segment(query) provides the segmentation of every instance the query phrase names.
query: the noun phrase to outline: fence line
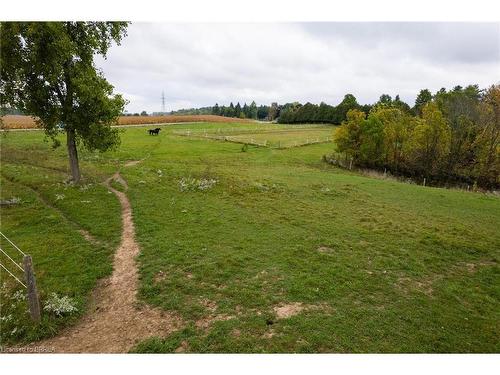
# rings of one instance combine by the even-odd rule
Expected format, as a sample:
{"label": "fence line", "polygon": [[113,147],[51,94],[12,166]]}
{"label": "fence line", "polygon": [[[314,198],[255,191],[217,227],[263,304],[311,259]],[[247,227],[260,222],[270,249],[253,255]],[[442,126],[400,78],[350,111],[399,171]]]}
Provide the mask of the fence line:
{"label": "fence line", "polygon": [[25,288],[27,288],[27,286],[21,281],[12,273],[2,264],[0,262],[0,266],[6,271],[16,280]]}
{"label": "fence line", "polygon": [[[320,139],[318,136],[316,139],[312,139],[308,138],[305,143],[299,143],[295,140],[292,145],[282,145],[282,141],[276,141],[277,145],[273,145],[273,143],[265,140],[261,143],[252,138],[248,140],[242,139],[236,139],[235,136],[225,135],[217,135],[217,133],[208,133],[185,131],[179,131],[172,133],[175,135],[189,137],[210,139],[214,140],[227,141],[240,144],[246,144],[261,147],[266,147],[278,149],[284,149],[322,143],[328,143],[332,141],[330,137],[325,137],[325,139]],[[250,133],[251,136],[256,133]],[[236,135],[237,138],[240,135]]]}
{"label": "fence line", "polygon": [[1,252],[10,260],[22,271],[24,272],[24,269],[8,255],[5,251],[0,248],[0,252]]}
{"label": "fence line", "polygon": [[27,255],[21,250],[8,238],[0,231],[0,235],[1,235],[15,248],[24,256]]}

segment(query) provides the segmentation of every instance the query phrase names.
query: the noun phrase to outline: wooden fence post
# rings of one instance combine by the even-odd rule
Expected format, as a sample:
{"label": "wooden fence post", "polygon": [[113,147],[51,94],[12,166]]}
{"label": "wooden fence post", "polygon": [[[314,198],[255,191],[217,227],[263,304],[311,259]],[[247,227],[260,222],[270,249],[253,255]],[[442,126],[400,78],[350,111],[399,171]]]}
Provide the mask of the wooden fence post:
{"label": "wooden fence post", "polygon": [[36,285],[36,280],[32,263],[32,259],[30,255],[24,255],[23,262],[28,292],[28,302],[30,314],[32,319],[37,322],[40,322],[41,318],[40,307],[38,293]]}

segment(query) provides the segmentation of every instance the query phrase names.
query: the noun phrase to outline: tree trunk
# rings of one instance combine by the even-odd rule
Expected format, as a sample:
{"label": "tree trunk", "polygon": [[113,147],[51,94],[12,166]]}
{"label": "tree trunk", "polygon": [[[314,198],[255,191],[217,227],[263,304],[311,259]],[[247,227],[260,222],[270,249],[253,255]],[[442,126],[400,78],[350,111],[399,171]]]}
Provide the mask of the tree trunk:
{"label": "tree trunk", "polygon": [[81,178],[78,158],[77,151],[75,136],[75,131],[71,129],[67,129],[67,144],[69,160],[70,168],[72,177],[72,181],[76,184],[78,184]]}

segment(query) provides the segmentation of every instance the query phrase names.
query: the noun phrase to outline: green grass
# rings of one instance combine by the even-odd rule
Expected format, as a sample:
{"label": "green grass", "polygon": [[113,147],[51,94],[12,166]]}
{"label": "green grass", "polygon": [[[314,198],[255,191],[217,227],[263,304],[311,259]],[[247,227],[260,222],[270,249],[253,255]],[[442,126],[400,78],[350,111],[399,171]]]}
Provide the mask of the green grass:
{"label": "green grass", "polygon": [[[45,313],[40,325],[32,324],[26,311],[26,303],[12,296],[15,290],[22,290],[21,286],[4,271],[0,275],[2,307],[0,315],[7,319],[1,321],[0,340],[2,344],[30,341],[55,334],[59,329],[73,322],[84,313],[88,305],[90,294],[98,279],[110,274],[112,269],[112,255],[120,239],[121,224],[119,203],[114,195],[108,193],[107,189],[99,184],[99,175],[86,178],[83,184],[77,187],[65,183],[67,175],[64,165],[64,154],[59,151],[55,152],[43,143],[39,132],[10,134],[2,140],[2,155],[0,200],[19,198],[18,204],[1,208],[1,231],[11,239],[22,251],[32,255],[42,307],[51,293],[71,297],[79,312],[70,316],[58,317]],[[2,238],[0,245],[16,262],[22,262],[22,255]],[[2,254],[0,260],[23,281],[23,274]],[[79,230],[87,230],[94,238],[96,243],[91,243],[84,238]]]}
{"label": "green grass", "polygon": [[330,142],[333,137],[333,126],[323,125],[279,125],[275,124],[247,125],[235,126],[230,124],[224,127],[213,128],[208,126],[198,129],[192,129],[174,130],[173,134],[210,138],[219,138],[239,143],[259,144],[267,147],[278,148],[286,148],[300,146],[308,144],[324,142]]}
{"label": "green grass", "polygon": [[[82,152],[84,174],[97,190],[92,192],[56,185],[66,164],[64,150],[51,151],[39,133],[10,133],[2,142],[2,182],[8,181],[2,191],[2,200],[13,195],[10,184],[33,187],[72,220],[57,233],[69,243],[49,262],[42,251],[34,257],[37,270],[43,268],[44,290],[57,289],[61,281],[44,269],[45,262],[58,265],[53,272],[68,273],[76,249],[85,255],[87,243],[75,234],[74,221],[105,242],[116,245],[119,234],[119,204],[96,183],[119,169],[128,183],[137,237],[142,249],[139,259],[141,284],[139,297],[147,303],[180,313],[187,327],[167,337],[154,338],[138,344],[134,352],[172,352],[182,345],[192,352],[499,352],[500,271],[498,266],[500,243],[500,201],[496,196],[425,187],[364,177],[321,163],[322,155],[332,152],[333,144],[320,144],[283,150],[253,147],[242,153],[240,144],[177,136],[174,131],[207,129],[234,134],[235,124],[186,124],[164,127],[158,138],[147,135],[144,127],[124,130],[121,149],[100,155]],[[23,240],[22,248],[32,248],[38,233],[53,227],[25,211],[25,204],[2,209],[2,230]],[[102,251],[107,267],[98,271],[96,259],[66,283],[65,295],[86,296],[96,279],[110,270],[109,252]],[[246,123],[241,129],[268,139],[273,133],[290,141],[300,140],[319,129],[282,131],[279,124],[258,132]],[[217,179],[215,187],[205,191],[181,191],[179,182],[182,178]],[[307,308],[293,317],[278,319],[275,307],[300,302]],[[100,205],[84,205],[79,194],[97,194]],[[145,159],[135,166],[123,167],[124,161]],[[211,317],[216,317],[207,327],[198,323]],[[63,200],[51,198],[63,191]],[[79,278],[91,281],[79,286]],[[46,174],[50,183],[42,184]],[[48,170],[53,165],[62,170]]]}

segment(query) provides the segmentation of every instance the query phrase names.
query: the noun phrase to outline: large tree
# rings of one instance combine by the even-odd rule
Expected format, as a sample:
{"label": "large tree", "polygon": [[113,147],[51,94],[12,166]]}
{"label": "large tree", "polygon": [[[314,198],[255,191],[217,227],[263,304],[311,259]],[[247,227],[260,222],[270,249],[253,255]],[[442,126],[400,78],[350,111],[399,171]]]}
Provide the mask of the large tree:
{"label": "large tree", "polygon": [[73,182],[78,183],[81,177],[78,160],[77,145],[82,143],[87,149],[104,151],[120,143],[118,131],[111,127],[123,110],[126,101],[121,96],[113,94],[113,88],[94,64],[94,55],[105,55],[113,42],[119,43],[126,34],[127,22],[1,22],[0,27],[0,97],[1,103],[21,110],[25,113],[37,117],[37,123],[57,144],[57,135],[62,129],[66,134],[70,168]]}

